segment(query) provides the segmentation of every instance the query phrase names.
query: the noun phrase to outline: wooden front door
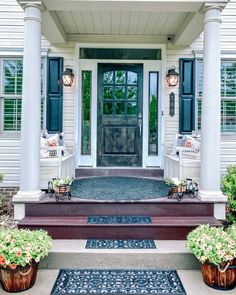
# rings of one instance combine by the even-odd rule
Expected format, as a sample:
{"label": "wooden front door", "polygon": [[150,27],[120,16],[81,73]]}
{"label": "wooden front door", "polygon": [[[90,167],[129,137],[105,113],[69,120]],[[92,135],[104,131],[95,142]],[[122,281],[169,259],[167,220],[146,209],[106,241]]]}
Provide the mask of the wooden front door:
{"label": "wooden front door", "polygon": [[142,166],[142,108],[143,68],[142,64],[98,64],[98,119],[97,166]]}

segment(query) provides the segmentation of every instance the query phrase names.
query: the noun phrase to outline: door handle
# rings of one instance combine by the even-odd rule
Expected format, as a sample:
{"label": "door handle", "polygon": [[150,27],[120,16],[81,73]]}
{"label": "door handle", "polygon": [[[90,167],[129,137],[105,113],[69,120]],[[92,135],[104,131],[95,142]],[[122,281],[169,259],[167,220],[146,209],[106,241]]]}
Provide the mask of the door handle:
{"label": "door handle", "polygon": [[139,113],[138,116],[138,123],[139,131],[139,135],[142,136],[142,113]]}

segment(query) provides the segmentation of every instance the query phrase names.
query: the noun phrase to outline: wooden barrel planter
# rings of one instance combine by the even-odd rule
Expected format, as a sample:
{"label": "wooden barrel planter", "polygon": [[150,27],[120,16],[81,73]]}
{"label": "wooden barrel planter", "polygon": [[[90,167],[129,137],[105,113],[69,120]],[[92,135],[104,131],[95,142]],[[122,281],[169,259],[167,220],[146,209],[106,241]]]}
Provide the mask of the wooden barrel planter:
{"label": "wooden barrel planter", "polygon": [[34,286],[36,279],[38,268],[38,263],[34,262],[33,263],[24,267],[21,267],[17,266],[16,269],[4,268],[0,268],[0,275],[2,286],[2,287],[6,292],[10,292],[12,293],[24,291]]}
{"label": "wooden barrel planter", "polygon": [[234,261],[223,266],[222,267],[222,268],[215,265],[209,263],[205,263],[201,265],[201,269],[204,281],[208,286],[218,290],[230,290],[236,287],[236,259],[234,259]]}

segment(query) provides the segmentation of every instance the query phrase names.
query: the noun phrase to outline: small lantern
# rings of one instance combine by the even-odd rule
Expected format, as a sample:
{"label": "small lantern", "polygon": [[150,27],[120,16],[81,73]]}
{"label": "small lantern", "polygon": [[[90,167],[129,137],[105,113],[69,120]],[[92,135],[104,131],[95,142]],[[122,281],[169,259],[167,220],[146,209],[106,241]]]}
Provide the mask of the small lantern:
{"label": "small lantern", "polygon": [[166,76],[166,80],[169,87],[173,87],[177,86],[179,78],[179,74],[176,72],[174,67],[170,69],[169,69],[167,74]]}
{"label": "small lantern", "polygon": [[74,77],[74,76],[73,72],[71,68],[66,68],[64,72],[62,74],[63,84],[64,86],[68,86],[71,87],[73,83]]}

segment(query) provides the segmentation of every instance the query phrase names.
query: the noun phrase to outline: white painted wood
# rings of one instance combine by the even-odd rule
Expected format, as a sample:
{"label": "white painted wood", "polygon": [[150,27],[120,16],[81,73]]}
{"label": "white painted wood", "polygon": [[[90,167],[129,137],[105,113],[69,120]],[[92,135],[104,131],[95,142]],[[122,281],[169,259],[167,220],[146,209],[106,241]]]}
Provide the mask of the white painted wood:
{"label": "white painted wood", "polygon": [[41,7],[34,4],[26,4],[24,7],[24,47],[23,70],[22,108],[21,125],[21,133],[20,172],[20,188],[15,198],[27,198],[29,191],[33,200],[34,197],[36,202],[42,195],[40,188],[40,122],[41,86]]}
{"label": "white painted wood", "polygon": [[[201,185],[199,194],[201,199],[207,199],[207,195],[206,192],[220,192],[220,138],[221,134],[220,127],[221,122],[220,121],[221,100],[220,89],[221,82],[220,73],[220,25],[221,21],[220,14],[220,8],[212,6],[206,9],[204,13],[204,56],[203,61],[204,65],[203,70],[203,90],[202,109],[201,132],[201,157],[202,161],[201,168]],[[214,171],[214,177],[211,176]],[[214,71],[210,70],[214,67]],[[216,194],[220,196],[220,193]]]}

